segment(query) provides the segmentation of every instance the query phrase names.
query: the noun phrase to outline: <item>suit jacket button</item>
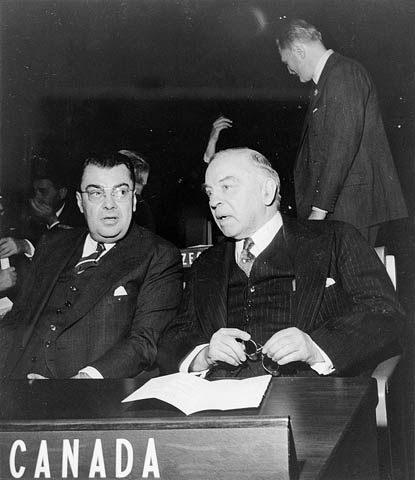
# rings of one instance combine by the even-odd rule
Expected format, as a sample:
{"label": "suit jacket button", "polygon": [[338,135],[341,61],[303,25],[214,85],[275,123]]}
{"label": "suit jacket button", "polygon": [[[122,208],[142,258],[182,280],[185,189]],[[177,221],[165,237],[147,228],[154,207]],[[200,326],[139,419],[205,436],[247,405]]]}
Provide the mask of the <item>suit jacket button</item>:
{"label": "suit jacket button", "polygon": [[71,307],[72,303],[68,300],[69,301],[66,301],[64,305],[67,307]]}
{"label": "suit jacket button", "polygon": [[46,341],[45,344],[45,348],[49,348],[51,346],[51,342],[50,341]]}
{"label": "suit jacket button", "polygon": [[56,314],[59,314],[57,315],[62,314],[62,309],[58,308],[56,311]]}
{"label": "suit jacket button", "polygon": [[56,331],[57,327],[53,324],[50,325],[50,330],[55,331]]}

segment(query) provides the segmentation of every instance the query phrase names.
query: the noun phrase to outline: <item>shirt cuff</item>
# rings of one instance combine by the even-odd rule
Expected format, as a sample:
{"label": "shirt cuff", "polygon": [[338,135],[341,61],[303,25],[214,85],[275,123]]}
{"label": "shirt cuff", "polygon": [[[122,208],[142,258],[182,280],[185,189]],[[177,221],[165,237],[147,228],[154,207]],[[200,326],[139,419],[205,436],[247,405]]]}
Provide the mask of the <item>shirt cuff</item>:
{"label": "shirt cuff", "polygon": [[315,211],[323,213],[327,213],[326,214],[329,212],[323,209],[317,208],[319,207],[312,206],[312,210]]}
{"label": "shirt cuff", "polygon": [[85,373],[93,379],[102,379],[104,378],[100,372],[95,368],[90,366],[87,366],[79,371],[79,373]]}
{"label": "shirt cuff", "polygon": [[47,225],[47,229],[50,230],[54,228],[54,227],[60,223],[60,221],[58,220],[56,221],[50,225]]}
{"label": "shirt cuff", "polygon": [[200,376],[201,378],[205,378],[210,369],[206,369],[198,372],[189,372],[189,368],[191,364],[197,355],[205,348],[210,344],[201,344],[194,348],[184,359],[181,363],[179,367],[179,372],[185,373],[189,373]]}
{"label": "shirt cuff", "polygon": [[332,362],[326,353],[314,342],[313,342],[323,357],[324,360],[321,362],[317,362],[309,366],[320,375],[328,375],[334,372],[335,370],[333,366]]}
{"label": "shirt cuff", "polygon": [[23,240],[27,242],[29,249],[29,253],[24,253],[25,256],[30,259],[34,256],[35,251],[35,247],[33,245],[28,239],[25,239]]}

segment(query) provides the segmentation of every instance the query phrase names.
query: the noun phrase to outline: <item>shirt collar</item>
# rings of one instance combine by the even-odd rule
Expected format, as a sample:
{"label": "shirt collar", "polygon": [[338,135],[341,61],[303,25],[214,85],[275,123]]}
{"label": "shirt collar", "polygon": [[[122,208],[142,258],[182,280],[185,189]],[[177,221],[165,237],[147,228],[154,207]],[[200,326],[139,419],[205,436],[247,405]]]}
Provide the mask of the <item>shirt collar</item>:
{"label": "shirt collar", "polygon": [[[96,251],[97,247],[97,241],[93,240],[89,233],[88,234],[85,240],[84,245],[82,256],[83,257],[89,256],[90,255]],[[115,246],[115,243],[107,243],[103,245],[105,249],[101,254],[100,258],[101,257],[106,254],[109,250]]]}
{"label": "shirt collar", "polygon": [[58,218],[60,216],[65,206],[65,201],[60,208],[55,212],[55,214]]}
{"label": "shirt collar", "polygon": [[328,59],[334,52],[332,49],[329,49],[321,56],[317,64],[313,74],[312,78],[316,86],[320,78],[322,72]]}
{"label": "shirt collar", "polygon": [[[282,226],[282,218],[280,212],[277,212],[273,217],[258,230],[250,236],[254,242],[254,246],[250,250],[252,254],[256,257],[262,253],[265,249],[271,242]],[[235,244],[235,259],[238,260],[238,259],[243,247],[244,239],[240,239]]]}

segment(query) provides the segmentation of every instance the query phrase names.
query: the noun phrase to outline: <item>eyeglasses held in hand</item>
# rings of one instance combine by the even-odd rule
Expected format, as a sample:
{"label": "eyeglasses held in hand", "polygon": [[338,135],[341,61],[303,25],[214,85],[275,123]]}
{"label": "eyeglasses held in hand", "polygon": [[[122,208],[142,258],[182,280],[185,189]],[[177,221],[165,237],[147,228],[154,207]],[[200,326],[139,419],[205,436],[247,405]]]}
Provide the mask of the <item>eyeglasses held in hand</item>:
{"label": "eyeglasses held in hand", "polygon": [[252,361],[258,361],[261,357],[262,365],[263,369],[270,374],[275,377],[280,376],[279,364],[266,355],[263,354],[262,351],[263,346],[262,346],[251,339],[247,341],[243,341],[245,348],[245,354],[248,359]]}
{"label": "eyeglasses held in hand", "polygon": [[107,190],[110,190],[112,198],[116,201],[119,202],[125,201],[129,199],[129,192],[135,190],[126,185],[111,187],[89,187],[85,190],[79,192],[88,194],[88,200],[92,203],[98,203],[102,202],[105,198]]}

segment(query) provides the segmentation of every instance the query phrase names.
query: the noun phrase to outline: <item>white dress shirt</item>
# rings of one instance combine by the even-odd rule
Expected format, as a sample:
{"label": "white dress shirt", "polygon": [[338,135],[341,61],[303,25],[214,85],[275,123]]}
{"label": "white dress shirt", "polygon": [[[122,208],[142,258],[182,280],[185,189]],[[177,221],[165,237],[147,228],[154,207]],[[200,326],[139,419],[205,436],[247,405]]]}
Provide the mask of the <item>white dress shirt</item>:
{"label": "white dress shirt", "polygon": [[[92,239],[89,233],[85,240],[83,250],[81,257],[85,257],[90,255],[94,253],[97,249],[98,242]],[[87,366],[83,368],[77,373],[86,373],[90,377],[94,379],[103,379],[102,375],[95,367]],[[101,258],[112,249],[115,245],[115,243],[104,243],[104,249],[101,253],[100,258]]]}

